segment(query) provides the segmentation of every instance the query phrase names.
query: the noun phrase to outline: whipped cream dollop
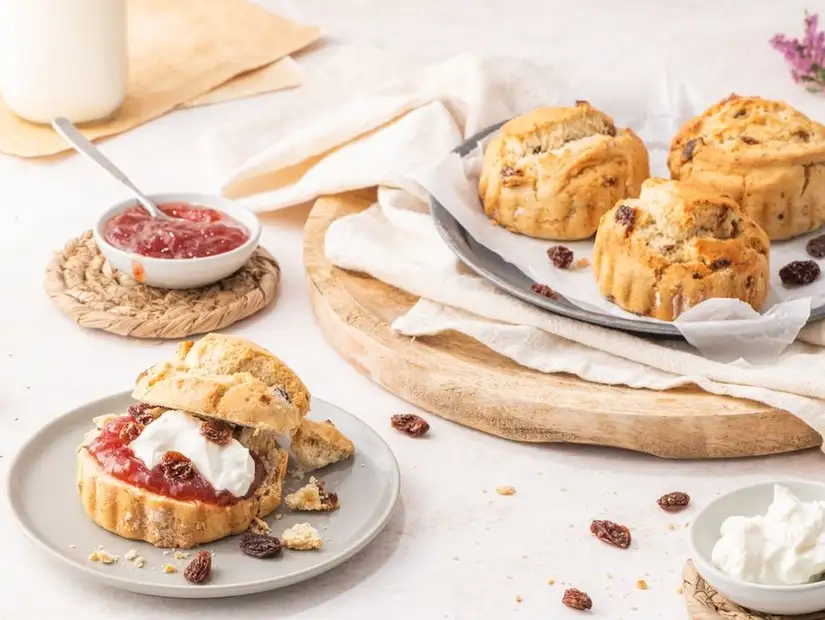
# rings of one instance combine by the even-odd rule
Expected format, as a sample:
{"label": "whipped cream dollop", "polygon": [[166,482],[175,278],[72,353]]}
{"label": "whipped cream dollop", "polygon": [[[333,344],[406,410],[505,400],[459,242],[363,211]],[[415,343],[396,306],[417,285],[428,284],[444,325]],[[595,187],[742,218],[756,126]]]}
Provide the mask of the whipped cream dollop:
{"label": "whipped cream dollop", "polygon": [[218,491],[225,490],[237,497],[246,496],[253,482],[255,475],[255,462],[247,448],[233,438],[227,444],[220,445],[203,437],[200,432],[201,420],[182,411],[172,411],[166,412],[146,427],[139,436],[128,445],[137,457],[150,469],[154,468],[161,460],[165,453],[171,451],[178,452],[190,459],[202,477]]}
{"label": "whipped cream dollop", "polygon": [[797,585],[819,580],[825,570],[825,501],[802,502],[786,487],[775,485],[773,502],[764,516],[747,517],[733,516],[724,521],[720,529],[721,537],[712,551],[712,563],[727,575],[752,583],[770,585]]}

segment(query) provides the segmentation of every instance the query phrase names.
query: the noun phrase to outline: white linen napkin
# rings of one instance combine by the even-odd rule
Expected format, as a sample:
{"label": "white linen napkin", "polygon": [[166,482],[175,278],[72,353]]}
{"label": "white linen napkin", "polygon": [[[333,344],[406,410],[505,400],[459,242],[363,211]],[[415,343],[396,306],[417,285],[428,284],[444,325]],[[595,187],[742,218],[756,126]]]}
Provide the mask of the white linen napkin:
{"label": "white linen napkin", "polygon": [[[392,326],[397,332],[412,336],[455,329],[525,366],[545,372],[568,372],[594,382],[660,390],[693,383],[709,392],[754,400],[792,412],[820,433],[825,429],[825,386],[819,369],[825,362],[825,350],[796,341],[770,366],[756,366],[740,361],[725,363],[705,359],[684,342],[649,340],[550,314],[515,299],[468,272],[441,241],[427,213],[426,193],[411,179],[467,137],[488,126],[539,105],[567,102],[569,89],[554,71],[523,62],[461,56],[392,80],[367,94],[357,94],[360,88],[377,86],[380,77],[403,74],[417,63],[404,59],[395,64],[384,54],[361,48],[338,50],[327,71],[321,68],[303,89],[286,94],[290,98],[269,116],[226,128],[211,136],[209,143],[221,192],[243,199],[254,210],[276,209],[347,190],[379,185],[378,202],[361,213],[336,221],[325,238],[327,259],[341,268],[361,271],[422,298],[419,303]],[[618,90],[608,84],[581,95],[619,119],[632,118],[661,85],[656,83]],[[805,329],[801,337],[819,345],[825,343],[825,329],[817,325]],[[642,119],[633,126],[673,121],[665,117]]]}

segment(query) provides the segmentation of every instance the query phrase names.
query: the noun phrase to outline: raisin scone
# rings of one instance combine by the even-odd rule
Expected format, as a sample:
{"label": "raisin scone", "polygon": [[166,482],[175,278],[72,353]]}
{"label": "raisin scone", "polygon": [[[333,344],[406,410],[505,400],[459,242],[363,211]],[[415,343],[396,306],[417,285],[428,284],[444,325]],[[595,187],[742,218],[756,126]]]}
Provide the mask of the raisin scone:
{"label": "raisin scone", "polygon": [[649,159],[644,143],[629,129],[617,129],[612,118],[581,100],[573,107],[540,108],[505,123],[486,148],[479,186],[479,193],[487,216],[509,230],[532,237],[555,240],[572,240],[588,238],[595,232],[601,216],[621,198],[638,196],[641,184],[649,175]]}
{"label": "raisin scone", "polygon": [[825,223],[825,127],[783,102],[731,95],[684,124],[673,139],[668,159],[672,179],[690,182],[731,198],[740,204],[744,212],[761,226],[772,240],[788,239],[810,232]]}
{"label": "raisin scone", "polygon": [[596,235],[593,253],[593,269],[600,292],[626,311],[667,321],[673,321],[683,312],[704,300],[712,298],[735,298],[746,302],[758,311],[762,308],[769,288],[769,241],[765,232],[730,199],[678,181],[651,178],[644,182],[639,199],[623,199],[603,217]]}
{"label": "raisin scone", "polygon": [[208,334],[197,342],[185,341],[179,345],[172,360],[161,362],[140,374],[132,395],[137,401],[222,418],[229,422],[252,426],[287,434],[296,430],[309,409],[310,395],[303,383],[289,367],[268,351],[242,338],[220,334]]}
{"label": "raisin scone", "polygon": [[351,457],[354,452],[354,443],[340,432],[331,421],[316,422],[305,418],[293,436],[291,443],[291,450],[296,457],[303,471],[308,472],[316,470]]}
{"label": "raisin scone", "polygon": [[83,508],[96,525],[125,538],[145,541],[159,547],[186,549],[246,531],[254,520],[269,515],[280,504],[287,467],[287,453],[278,446],[275,434],[258,429],[231,425],[216,420],[200,419],[186,412],[140,404],[131,406],[128,413],[95,420],[96,427],[90,431],[77,451],[77,484]]}

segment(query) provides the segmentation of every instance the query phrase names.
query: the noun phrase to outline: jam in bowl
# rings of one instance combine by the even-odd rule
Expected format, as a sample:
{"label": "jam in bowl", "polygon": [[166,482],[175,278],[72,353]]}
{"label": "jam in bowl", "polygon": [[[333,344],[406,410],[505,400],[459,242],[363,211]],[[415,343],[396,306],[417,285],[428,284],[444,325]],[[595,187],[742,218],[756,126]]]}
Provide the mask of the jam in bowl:
{"label": "jam in bowl", "polygon": [[227,198],[196,194],[157,194],[148,196],[170,219],[154,218],[133,200],[124,201],[107,210],[100,218],[94,230],[95,241],[103,254],[116,269],[143,284],[160,288],[177,289],[195,288],[212,284],[230,275],[242,267],[256,249],[260,237],[261,227],[255,215]]}

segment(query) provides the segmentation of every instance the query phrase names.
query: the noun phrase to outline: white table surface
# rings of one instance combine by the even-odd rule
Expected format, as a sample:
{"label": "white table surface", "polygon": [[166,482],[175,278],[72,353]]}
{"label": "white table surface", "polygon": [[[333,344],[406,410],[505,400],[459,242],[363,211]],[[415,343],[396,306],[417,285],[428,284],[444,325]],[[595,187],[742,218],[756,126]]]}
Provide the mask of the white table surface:
{"label": "white table surface", "polygon": [[[20,534],[5,504],[0,504],[0,546],[3,559],[0,619],[58,618],[212,618],[241,617],[362,619],[380,617],[436,619],[526,618],[557,619],[581,617],[559,604],[565,582],[591,594],[594,618],[678,619],[686,615],[677,588],[687,552],[687,525],[697,508],[718,494],[749,482],[785,476],[821,477],[824,460],[820,452],[724,462],[676,462],[600,448],[518,445],[486,436],[429,416],[432,432],[427,441],[413,441],[387,428],[389,415],[414,409],[384,391],[343,362],[323,340],[307,301],[301,258],[301,230],[305,207],[266,217],[263,244],[282,262],[283,282],[276,305],[231,330],[276,351],[303,377],[314,394],[356,413],[378,430],[395,450],[403,472],[402,502],[386,530],[360,556],[322,577],[285,590],[233,600],[201,601],[160,600],[106,589],[82,581],[35,550]],[[799,34],[805,3],[701,0],[613,2],[409,0],[400,3],[377,0],[286,0],[266,3],[285,16],[323,26],[331,43],[357,41],[438,60],[463,51],[518,56],[558,64],[565,72],[598,80],[600,75],[645,79],[633,70],[653,58],[665,60],[698,85],[786,98],[810,113],[823,112],[822,100],[805,94],[790,81],[779,55],[766,42],[776,29]],[[54,308],[42,290],[44,265],[68,238],[88,228],[98,211],[124,194],[77,156],[49,164],[1,157],[0,185],[5,223],[0,229],[0,474],[24,440],[51,417],[86,401],[128,388],[136,374],[173,348],[173,343],[135,341],[77,327]],[[212,186],[196,142],[213,125],[265,110],[275,94],[246,101],[172,114],[105,143],[105,151],[146,191],[200,190]],[[599,544],[587,531],[592,518],[608,518],[632,526],[635,546],[625,552]],[[680,489],[693,494],[695,506],[680,516],[666,515],[654,505],[659,494]],[[497,485],[515,485],[517,495],[502,498],[493,491]],[[311,71],[314,59],[311,53],[298,58]],[[636,579],[646,579],[649,590],[636,590]]]}

